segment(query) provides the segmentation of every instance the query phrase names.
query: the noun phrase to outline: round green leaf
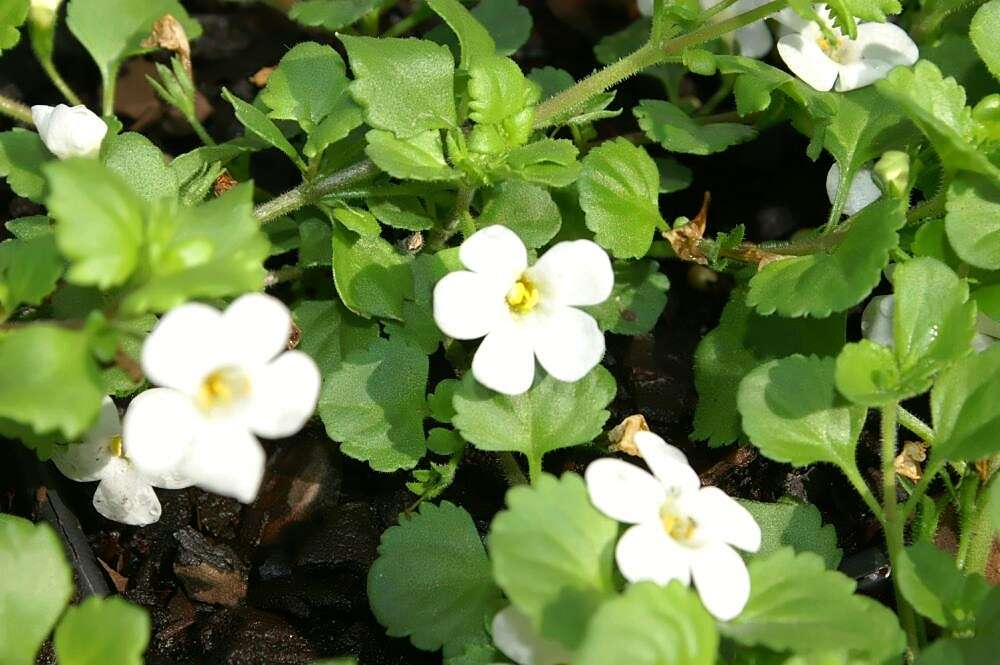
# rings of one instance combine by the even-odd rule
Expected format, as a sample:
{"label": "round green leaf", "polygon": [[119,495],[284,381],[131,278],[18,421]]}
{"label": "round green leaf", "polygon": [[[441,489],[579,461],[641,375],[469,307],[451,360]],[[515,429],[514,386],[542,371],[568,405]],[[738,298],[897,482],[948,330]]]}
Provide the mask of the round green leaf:
{"label": "round green leaf", "polygon": [[150,630],[150,620],[145,610],[118,597],[103,598],[92,596],[79,605],[68,609],[54,635],[54,646],[61,665],[143,665],[142,655],[148,643]]}
{"label": "round green leaf", "polygon": [[939,376],[931,393],[931,408],[935,430],[934,455],[943,459],[960,460],[976,460],[1000,452],[1000,439],[997,435],[1000,430],[1000,343],[982,352],[965,358]]}

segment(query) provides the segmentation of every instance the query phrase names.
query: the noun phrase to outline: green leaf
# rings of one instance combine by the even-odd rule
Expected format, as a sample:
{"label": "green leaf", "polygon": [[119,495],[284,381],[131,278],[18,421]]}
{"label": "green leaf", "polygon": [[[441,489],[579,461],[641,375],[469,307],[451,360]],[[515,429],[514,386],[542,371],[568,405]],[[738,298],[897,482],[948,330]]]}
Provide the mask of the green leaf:
{"label": "green leaf", "polygon": [[659,264],[655,261],[615,261],[613,265],[614,273],[614,285],[611,296],[601,304],[585,308],[597,321],[603,331],[625,335],[637,335],[646,333],[652,330],[659,318],[667,302],[667,293],[670,284],[667,276],[660,271]]}
{"label": "green leaf", "polygon": [[461,381],[456,379],[443,379],[435,388],[434,392],[427,395],[427,402],[431,417],[442,423],[451,423],[456,412],[453,405],[453,399],[454,395],[461,385]]}
{"label": "green leaf", "polygon": [[714,620],[703,607],[695,592],[675,580],[664,588],[648,582],[631,585],[623,595],[607,602],[596,613],[587,634],[574,659],[575,665],[605,665],[618,662],[633,665],[713,665],[716,661],[719,639]]}
{"label": "green leaf", "polygon": [[650,139],[672,152],[706,155],[722,151],[731,146],[751,140],[756,137],[756,132],[751,126],[735,123],[699,124],[678,107],[666,101],[645,99],[640,101],[633,111],[641,128]]}
{"label": "green leaf", "polygon": [[782,70],[756,59],[738,56],[715,55],[715,61],[720,73],[737,75],[734,87],[734,94],[738,113],[742,116],[765,110],[771,106],[773,93],[778,92],[806,110],[809,116],[815,118],[827,118],[835,113],[837,96],[833,93],[816,91],[802,81]]}
{"label": "green leaf", "polygon": [[843,0],[851,15],[863,21],[885,22],[888,16],[900,13],[902,8],[899,0]]}
{"label": "green leaf", "polygon": [[564,187],[574,182],[580,174],[581,166],[576,160],[578,149],[570,140],[545,138],[514,149],[508,154],[506,165],[517,176],[527,181],[554,187]]}
{"label": "green leaf", "polygon": [[401,516],[400,524],[389,528],[382,535],[379,554],[368,575],[368,594],[373,613],[391,637],[408,637],[417,648],[433,651],[444,646],[446,655],[453,654],[467,642],[485,638],[485,624],[501,603],[500,594],[490,575],[490,563],[472,518],[465,510],[445,501],[438,506],[423,502],[419,512],[408,519]]}
{"label": "green leaf", "polygon": [[813,504],[799,503],[791,499],[782,499],[775,503],[766,503],[740,499],[739,503],[749,511],[761,529],[762,535],[761,548],[750,558],[764,558],[785,547],[790,547],[796,552],[811,552],[822,557],[826,569],[836,570],[842,558],[843,553],[837,542],[837,535],[833,526],[829,524],[824,525],[819,511]]}
{"label": "green leaf", "polygon": [[660,194],[667,194],[683,190],[690,186],[693,178],[693,175],[690,169],[671,158],[656,158],[655,161],[660,173]]}
{"label": "green leaf", "polygon": [[747,302],[760,314],[776,313],[787,317],[810,316],[821,318],[845,310],[861,302],[881,280],[882,270],[888,263],[889,253],[899,242],[897,231],[905,224],[905,216],[899,201],[884,198],[866,207],[856,216],[850,228],[843,232],[842,239],[831,251],[783,259],[769,263],[751,279]]}
{"label": "green leaf", "polygon": [[413,281],[413,295],[402,302],[403,322],[386,322],[385,330],[391,338],[399,336],[417,346],[427,354],[433,353],[444,338],[434,321],[432,307],[432,295],[435,284],[448,273],[463,268],[458,259],[458,248],[450,248],[431,254],[420,254],[410,264]]}
{"label": "green leaf", "polygon": [[892,350],[866,339],[856,343],[847,344],[837,357],[835,378],[837,387],[844,396],[854,403],[869,406],[879,406],[903,399],[909,394],[918,394],[928,388],[922,381],[907,387],[903,381]]}
{"label": "green leaf", "polygon": [[0,7],[0,54],[4,50],[13,48],[20,40],[20,33],[18,29],[25,21],[28,15],[30,4],[29,0],[9,0]]}
{"label": "green leaf", "polygon": [[[497,124],[521,113],[530,105],[537,101],[539,92],[536,86],[523,75],[519,66],[509,58],[498,56],[492,56],[488,58],[481,58],[471,67],[468,85],[469,97],[469,118],[474,122],[480,124]],[[524,143],[530,130],[530,124],[522,139],[515,143]],[[524,118],[530,123],[531,116]]]}
{"label": "green leaf", "polygon": [[147,611],[118,597],[103,598],[92,595],[79,605],[68,609],[55,632],[54,646],[60,665],[143,665],[142,655],[149,641],[150,621]]}
{"label": "green leaf", "polygon": [[912,68],[897,67],[891,71],[887,77],[876,83],[877,90],[898,105],[903,112],[914,122],[929,139],[945,165],[954,169],[960,169],[997,177],[998,169],[972,142],[973,129],[971,111],[966,105],[966,95],[964,89],[951,77],[945,78],[935,65],[922,59]]}
{"label": "green leaf", "polygon": [[719,325],[702,339],[695,353],[695,384],[699,397],[694,420],[693,438],[709,440],[710,445],[717,446],[735,441],[741,434],[737,397],[740,382],[752,370],[767,361],[798,353],[806,355],[834,355],[843,346],[845,337],[845,315],[835,315],[824,319],[768,317],[758,315],[744,303],[745,289],[740,288],[734,291],[720,318]]}
{"label": "green leaf", "polygon": [[973,17],[970,25],[969,36],[981,58],[995,78],[1000,79],[1000,45],[995,38],[1000,31],[1000,0],[991,0],[979,8]]}
{"label": "green leaf", "polygon": [[0,579],[0,661],[7,665],[33,665],[39,648],[50,632],[73,594],[73,575],[56,532],[47,524],[33,524],[27,520],[12,515],[0,514],[0,570],[4,571]]}
{"label": "green leaf", "polygon": [[419,198],[415,197],[389,197],[382,199],[370,198],[366,202],[371,213],[377,221],[392,227],[413,231],[427,230],[434,226],[435,220],[428,215],[427,211]]}
{"label": "green leaf", "polygon": [[487,28],[495,43],[495,52],[500,55],[510,56],[525,44],[530,37],[533,23],[530,11],[516,0],[482,0],[471,12],[473,17]]}
{"label": "green leaf", "polygon": [[992,270],[1000,269],[1000,183],[1000,178],[960,172],[950,184],[947,192],[945,225],[949,242],[961,259],[976,267]]}
{"label": "green leaf", "polygon": [[458,37],[461,48],[460,68],[467,70],[481,60],[495,55],[496,47],[493,39],[485,27],[457,0],[427,0],[427,5],[445,21]]}
{"label": "green leaf", "polygon": [[58,430],[71,440],[84,434],[93,423],[104,396],[100,374],[90,352],[88,335],[83,331],[63,329],[53,325],[35,324],[5,333],[0,339],[0,416],[31,426],[39,434]]}
{"label": "green leaf", "polygon": [[137,314],[149,311],[166,311],[190,299],[231,296],[261,289],[266,273],[262,264],[269,254],[269,243],[253,213],[252,184],[241,184],[219,197],[197,206],[153,211],[150,217],[141,284],[124,299],[121,306],[123,312]]}
{"label": "green leaf", "polygon": [[616,390],[615,380],[605,368],[598,366],[578,382],[564,383],[546,375],[523,394],[512,396],[501,394],[484,387],[468,374],[452,400],[457,413],[452,422],[464,438],[481,450],[521,452],[528,457],[530,467],[540,469],[542,457],[550,451],[589,442],[598,436],[609,416],[606,407],[614,397]]}
{"label": "green leaf", "polygon": [[282,57],[277,67],[271,74],[264,89],[260,93],[260,101],[272,110],[267,114],[271,119],[294,120],[307,132],[312,132],[321,121],[337,109],[341,97],[347,95],[349,82],[347,78],[345,65],[341,57],[332,47],[312,42],[304,42],[296,45]]}
{"label": "green leaf", "polygon": [[0,244],[0,304],[7,316],[22,304],[38,305],[53,291],[63,271],[64,266],[53,235],[48,234],[31,239],[6,241]]}
{"label": "green leaf", "polygon": [[367,142],[366,153],[375,164],[395,178],[426,181],[454,180],[461,175],[452,169],[445,158],[439,130],[429,130],[405,139],[398,138],[392,132],[379,130],[369,130],[366,135]]}
{"label": "green leaf", "polygon": [[976,611],[990,589],[982,576],[975,574],[968,575],[958,570],[954,558],[927,541],[921,541],[903,549],[896,572],[900,589],[904,597],[915,609],[938,625],[956,631],[971,630]]}
{"label": "green leaf", "polygon": [[940,639],[922,651],[916,661],[916,665],[989,665],[993,663],[1000,646],[1000,633],[996,631],[997,622],[1000,618],[1000,592],[995,587],[987,596],[978,613],[974,636],[969,637]]}
{"label": "green leaf", "polygon": [[144,52],[141,42],[149,37],[154,22],[166,14],[170,14],[181,23],[189,40],[201,35],[201,26],[190,17],[178,0],[71,0],[68,4],[66,22],[73,35],[82,43],[98,66],[105,86],[113,86],[119,66],[127,57]]}
{"label": "green leaf", "polygon": [[60,250],[72,262],[66,278],[76,284],[97,286],[103,289],[124,283],[137,267],[143,234],[144,205],[125,180],[95,160],[79,158],[52,162],[43,168],[50,186],[46,202],[51,216],[56,220],[55,233]]}
{"label": "green leaf", "polygon": [[104,148],[102,160],[109,169],[120,176],[144,202],[162,198],[175,198],[178,193],[178,184],[175,172],[166,165],[163,153],[148,139],[139,133],[127,132],[108,139]]}
{"label": "green leaf", "polygon": [[51,236],[53,232],[51,220],[46,215],[35,215],[31,216],[16,218],[8,221],[3,225],[16,239],[23,240],[32,240],[44,236]]}
{"label": "green leaf", "polygon": [[352,458],[367,462],[376,471],[393,471],[403,468],[413,468],[426,451],[423,426],[426,413],[425,396],[429,365],[427,357],[421,350],[398,339],[377,339],[366,348],[349,353],[337,368],[324,376],[324,385],[319,399],[318,410],[330,438],[341,443],[341,451]]}
{"label": "green leaf", "polygon": [[44,145],[37,133],[18,128],[0,133],[0,176],[5,177],[10,188],[18,195],[36,202],[42,201],[45,184],[42,166],[53,158]]}
{"label": "green leaf", "polygon": [[558,233],[562,221],[560,212],[547,189],[516,179],[501,182],[488,193],[486,202],[477,221],[479,228],[502,223],[516,233],[529,249],[539,248],[546,244]]}
{"label": "green leaf", "polygon": [[301,171],[305,172],[307,167],[298,152],[285,137],[280,130],[264,112],[233,94],[228,89],[223,88],[222,97],[232,105],[237,119],[246,129],[259,138],[284,153]]}
{"label": "green leaf", "polygon": [[306,26],[322,27],[331,32],[335,32],[358,21],[367,13],[382,4],[382,0],[302,0],[291,5],[288,12],[290,18]]}
{"label": "green leaf", "polygon": [[767,363],[750,372],[740,384],[737,401],[745,432],[764,455],[774,460],[800,466],[820,462],[830,462],[846,470],[856,469],[855,450],[867,410],[848,404],[839,394],[834,383],[835,362],[833,358],[804,357],[796,355]]}
{"label": "green leaf", "polygon": [[391,38],[381,39],[367,37],[340,35],[347,50],[355,80],[351,87],[351,92],[357,102],[364,107],[366,120],[373,128],[391,131],[401,138],[408,138],[429,130],[453,128],[457,125],[454,95],[454,62],[448,48],[424,40]]}
{"label": "green leaf", "polygon": [[[334,219],[342,224],[349,230],[361,236],[378,236],[382,230],[376,217],[369,211],[356,208],[337,208],[330,213]],[[327,237],[331,236],[328,229]]]}
{"label": "green leaf", "polygon": [[637,258],[645,255],[651,244],[654,230],[665,225],[658,211],[660,176],[655,163],[642,147],[636,146],[624,139],[620,138],[604,143],[589,152],[583,161],[583,168],[578,185],[581,206],[586,214],[586,224],[596,235],[596,241],[619,258]]}
{"label": "green leaf", "polygon": [[931,393],[931,408],[935,433],[935,441],[932,450],[935,457],[951,460],[975,460],[992,455],[1000,450],[1000,439],[995,435],[1000,429],[1000,345],[994,345],[985,351],[964,358],[938,377]]}
{"label": "green leaf", "polygon": [[413,294],[413,283],[409,266],[410,258],[397,253],[391,244],[377,236],[357,236],[338,225],[333,227],[333,274],[337,290],[346,306],[357,314],[367,317],[375,316],[399,319],[404,319],[403,300]]}
{"label": "green leaf", "polygon": [[300,330],[300,340],[298,348],[313,358],[324,377],[330,374],[339,366],[346,355],[354,351],[367,348],[379,337],[377,325],[373,322],[362,319],[352,314],[337,300],[327,301],[302,301],[293,310],[293,316]]}
{"label": "green leaf", "polygon": [[298,229],[300,240],[299,245],[299,266],[306,267],[331,266],[333,249],[331,224],[315,216],[307,216],[298,220]]}
{"label": "green leaf", "polygon": [[800,654],[845,651],[856,657],[866,657],[875,662],[900,654],[904,647],[904,637],[894,613],[873,599],[854,594],[855,582],[839,572],[825,569],[822,557],[812,553],[794,553],[791,548],[784,548],[766,557],[754,558],[749,564],[751,595],[746,607],[738,617],[719,626],[724,635],[746,646],[763,645],[778,651],[790,651]]}
{"label": "green leaf", "polygon": [[364,121],[363,111],[353,100],[349,93],[349,88],[345,90],[337,99],[337,103],[333,110],[310,132],[302,152],[311,159],[315,158],[322,154],[327,147],[345,138],[355,129],[362,125]]}
{"label": "green leaf", "polygon": [[541,475],[532,486],[516,486],[507,492],[507,508],[494,518],[488,539],[489,552],[493,565],[493,577],[514,605],[529,618],[540,633],[574,648],[583,640],[588,621],[601,604],[615,595],[614,576],[614,549],[618,525],[591,505],[584,482],[578,475],[567,473],[559,479],[547,474]]}

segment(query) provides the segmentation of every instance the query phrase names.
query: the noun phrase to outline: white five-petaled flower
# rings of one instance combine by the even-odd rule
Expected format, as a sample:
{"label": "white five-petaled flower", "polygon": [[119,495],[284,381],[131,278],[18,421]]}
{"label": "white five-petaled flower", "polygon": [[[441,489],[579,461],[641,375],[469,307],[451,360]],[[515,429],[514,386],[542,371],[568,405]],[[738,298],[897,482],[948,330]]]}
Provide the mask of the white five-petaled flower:
{"label": "white five-petaled flower", "polygon": [[154,523],[161,517],[161,506],[153,488],[178,489],[191,485],[185,477],[173,474],[150,476],[141,473],[123,453],[122,430],[117,407],[107,396],[102,404],[97,422],[87,434],[83,442],[57,447],[53,455],[53,461],[62,473],[70,479],[80,482],[100,481],[93,498],[93,504],[98,513],[109,519],[132,525],[142,526]]}
{"label": "white five-petaled flower", "polygon": [[[892,295],[873,297],[862,314],[861,328],[863,337],[875,343],[893,349],[894,343],[893,321],[894,299]],[[976,326],[976,332],[971,343],[974,350],[980,353],[1000,340],[1000,323],[979,311]]]}
{"label": "white five-petaled flower", "polygon": [[779,39],[777,49],[782,59],[793,73],[814,89],[821,91],[848,91],[867,86],[886,76],[895,66],[912,66],[919,57],[918,48],[905,31],[892,23],[857,23],[857,39],[850,39],[840,33],[827,19],[828,11],[823,5],[818,5],[819,13],[836,37],[832,43],[817,22],[795,22],[788,13],[782,14],[782,22],[792,30]]}
{"label": "white five-petaled flower", "polygon": [[313,360],[301,351],[286,351],[291,325],[291,314],[282,302],[264,294],[249,294],[236,299],[223,313],[205,304],[190,303],[177,307],[163,317],[145,341],[141,355],[142,369],[151,382],[161,387],[147,390],[132,400],[124,419],[125,453],[145,474],[178,473],[204,489],[249,503],[255,499],[264,472],[265,453],[255,435],[271,438],[285,437],[297,432],[314,412],[320,386],[320,374]]}
{"label": "white five-petaled flower", "polygon": [[[857,213],[880,198],[882,193],[875,181],[871,169],[863,168],[858,171],[850,183],[846,200],[842,209],[843,214],[851,216]],[[826,180],[826,190],[831,204],[837,196],[841,172],[839,164],[834,163],[828,172]]]}
{"label": "white five-petaled flower", "polygon": [[71,107],[61,104],[55,107],[40,105],[31,106],[32,119],[44,144],[50,152],[60,159],[75,157],[94,157],[99,153],[102,142],[107,132],[107,126],[101,118],[82,105]]}
{"label": "white five-petaled flower", "polygon": [[588,240],[560,242],[549,249],[533,266],[529,267],[526,246],[512,230],[500,225],[493,225],[476,232],[461,245],[459,257],[466,269],[445,275],[435,286],[433,304],[435,322],[444,333],[455,339],[467,340],[485,337],[475,354],[472,364],[473,375],[482,385],[502,393],[512,395],[523,393],[531,387],[535,372],[535,357],[550,375],[559,381],[572,382],[581,379],[601,360],[605,349],[604,337],[593,317],[576,307],[602,303],[612,292],[614,277],[609,257],[599,246]]}
{"label": "white five-petaled flower", "polygon": [[616,561],[623,576],[631,582],[650,581],[664,585],[675,579],[687,585],[693,581],[705,607],[719,620],[733,619],[744,609],[750,595],[750,580],[746,564],[733,547],[752,552],[757,551],[761,543],[761,532],[751,513],[717,487],[700,487],[700,480],[682,452],[651,432],[638,432],[633,439],[652,474],[620,459],[604,458],[590,464],[585,474],[589,495],[596,508],[615,520],[633,525],[621,537],[616,548]]}
{"label": "white five-petaled flower", "polygon": [[572,654],[562,645],[539,635],[532,625],[528,617],[511,605],[499,611],[494,617],[491,628],[494,645],[517,665],[567,665],[571,662]]}

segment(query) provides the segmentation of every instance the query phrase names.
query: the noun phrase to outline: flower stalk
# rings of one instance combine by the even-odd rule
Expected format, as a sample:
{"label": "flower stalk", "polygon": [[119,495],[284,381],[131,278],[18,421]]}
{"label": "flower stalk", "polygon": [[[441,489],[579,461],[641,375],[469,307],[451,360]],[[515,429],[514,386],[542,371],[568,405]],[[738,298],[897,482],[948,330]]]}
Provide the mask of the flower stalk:
{"label": "flower stalk", "polygon": [[20,102],[0,94],[0,114],[5,115],[14,120],[25,123],[29,125],[34,125],[29,107]]}

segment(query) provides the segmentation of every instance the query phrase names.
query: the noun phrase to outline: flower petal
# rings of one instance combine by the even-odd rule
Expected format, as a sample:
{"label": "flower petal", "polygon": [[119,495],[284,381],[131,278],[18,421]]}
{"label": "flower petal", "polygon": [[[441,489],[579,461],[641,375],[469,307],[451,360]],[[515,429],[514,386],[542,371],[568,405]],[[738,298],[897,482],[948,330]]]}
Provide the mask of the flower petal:
{"label": "flower petal", "polygon": [[192,394],[196,392],[200,383],[207,374],[221,365],[220,360],[227,357],[227,342],[221,313],[213,307],[199,303],[187,303],[171,310],[156,325],[143,344],[141,355],[141,364],[144,373],[154,384],[183,391]]}
{"label": "flower petal", "polygon": [[254,373],[251,378],[252,389],[249,406],[244,413],[251,430],[261,436],[272,438],[284,437],[298,432],[314,412],[319,394],[321,379],[316,363],[306,354],[300,351],[288,351]]}
{"label": "flower petal", "polygon": [[291,314],[286,306],[278,299],[268,295],[259,293],[250,293],[240,297],[231,303],[222,315],[227,350],[227,354],[232,361],[242,366],[257,366],[265,364],[286,349],[292,326]]}
{"label": "flower petal", "polygon": [[773,45],[773,39],[770,31],[765,22],[761,20],[735,30],[735,36],[741,56],[753,58],[762,58],[769,53]]}
{"label": "flower petal", "polygon": [[567,649],[557,642],[543,638],[533,627],[529,618],[511,604],[494,615],[491,628],[494,645],[505,655],[519,665],[558,665],[570,662],[572,655]]}
{"label": "flower petal", "polygon": [[139,526],[149,525],[158,521],[161,515],[161,506],[152,486],[124,460],[116,458],[112,473],[103,479],[98,486],[93,498],[93,504],[98,513],[109,519],[122,523]]}
{"label": "flower petal", "polygon": [[839,66],[824,53],[813,36],[814,31],[818,34],[818,26],[815,31],[810,29],[815,26],[810,25],[801,33],[794,33],[786,35],[778,41],[777,48],[779,54],[792,73],[798,77],[811,87],[819,91],[828,91],[833,87],[839,72]]}
{"label": "flower petal", "polygon": [[881,23],[872,22],[857,24],[857,39],[848,42],[836,89],[840,91],[849,91],[866,86],[885,77],[895,66],[909,66],[914,64],[919,57],[918,47],[904,30],[891,23]]}
{"label": "flower petal", "polygon": [[589,464],[585,472],[585,478],[589,496],[592,503],[599,511],[617,521],[632,524],[636,524],[657,519],[661,507],[666,499],[666,492],[663,486],[649,473],[638,467],[622,460],[611,458],[601,458]]}
{"label": "flower petal", "polygon": [[687,507],[699,530],[710,540],[722,541],[745,551],[756,552],[761,546],[761,529],[749,511],[719,488],[709,486],[701,488]]}
{"label": "flower petal", "polygon": [[32,108],[32,115],[41,138],[49,151],[60,159],[78,156],[93,157],[98,154],[104,137],[107,132],[107,126],[101,118],[82,105],[71,107],[61,104],[55,107],[37,106]]}
{"label": "flower petal", "polygon": [[531,341],[526,328],[513,322],[506,322],[488,334],[475,353],[472,364],[472,372],[477,381],[488,388],[507,395],[516,395],[526,392],[531,386],[534,378],[535,368],[534,354]]}
{"label": "flower petal", "polygon": [[653,14],[653,4],[654,0],[637,0],[637,7],[640,14],[644,16],[651,17]]}
{"label": "flower petal", "polygon": [[230,422],[207,424],[199,432],[197,438],[184,462],[182,470],[198,486],[208,491],[234,498],[244,503],[250,503],[255,500],[263,477],[266,458],[263,448],[257,439],[243,427]]}
{"label": "flower petal", "polygon": [[893,318],[894,300],[892,295],[873,297],[864,310],[861,321],[861,329],[863,337],[877,344],[890,348],[894,347]]}
{"label": "flower petal", "polygon": [[747,603],[750,593],[750,580],[747,568],[743,560],[735,550],[723,543],[713,543],[694,551],[691,562],[692,576],[700,597],[707,610],[719,620],[727,621],[738,616]]}
{"label": "flower petal", "polygon": [[153,478],[173,473],[188,453],[201,423],[201,418],[188,397],[179,391],[167,388],[155,388],[143,392],[132,400],[123,420],[123,442],[125,454],[141,473]]}
{"label": "flower petal", "polygon": [[545,303],[575,306],[595,305],[605,301],[611,295],[614,283],[614,275],[610,259],[605,251],[594,242],[587,240],[559,242],[549,249],[527,272],[527,276],[539,289],[541,298]]}
{"label": "flower petal", "polygon": [[633,439],[647,465],[653,474],[662,485],[669,490],[674,490],[682,494],[697,490],[700,486],[700,480],[697,474],[689,464],[685,455],[677,448],[668,444],[660,437],[652,432],[640,431],[633,434]]}
{"label": "flower petal", "polygon": [[572,382],[580,380],[599,363],[605,353],[605,343],[604,336],[593,317],[583,311],[570,307],[559,306],[539,312],[533,328],[533,342],[534,352],[543,368],[558,381]]}
{"label": "flower petal", "polygon": [[435,286],[433,296],[433,311],[435,322],[441,331],[450,337],[462,340],[482,338],[499,325],[503,318],[509,316],[507,307],[504,299],[513,282],[501,282],[487,275],[468,271],[455,271],[444,276]]}
{"label": "flower petal", "polygon": [[686,585],[690,583],[691,560],[691,550],[677,543],[669,537],[658,520],[631,526],[620,538],[616,548],[616,559],[620,572],[629,582],[651,581],[662,586],[675,579]]}
{"label": "flower petal", "polygon": [[113,437],[121,435],[121,421],[116,406],[109,397],[105,397],[100,409],[97,421],[88,433],[84,442],[57,446],[53,453],[53,461],[62,474],[76,482],[87,482],[102,479],[111,460],[115,458],[111,446]]}
{"label": "flower petal", "polygon": [[487,227],[475,233],[462,243],[459,252],[459,259],[465,267],[474,272],[490,275],[501,281],[506,281],[511,284],[527,269],[527,251],[524,244],[516,234],[505,226],[497,224]]}
{"label": "flower petal", "polygon": [[[872,176],[872,171],[868,169],[860,169],[854,177],[850,185],[846,201],[842,209],[843,214],[851,216],[857,213],[881,197],[882,193]],[[826,188],[829,200],[833,203],[838,191],[841,172],[839,164],[834,163],[828,172],[826,180]]]}

